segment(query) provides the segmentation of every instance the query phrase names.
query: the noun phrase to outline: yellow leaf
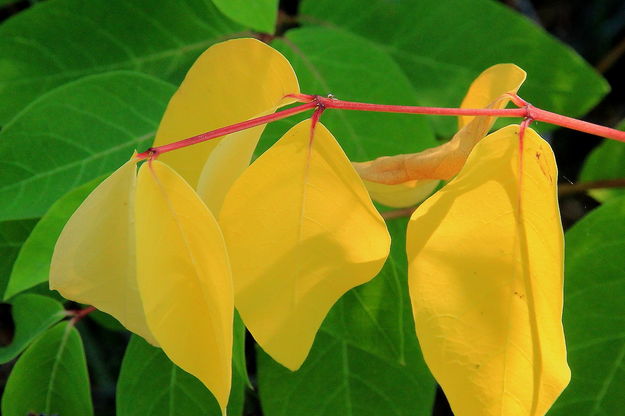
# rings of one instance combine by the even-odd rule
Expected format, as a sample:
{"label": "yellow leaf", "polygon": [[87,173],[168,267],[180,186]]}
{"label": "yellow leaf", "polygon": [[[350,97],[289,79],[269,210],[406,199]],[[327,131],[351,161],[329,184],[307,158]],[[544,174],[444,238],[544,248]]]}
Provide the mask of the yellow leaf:
{"label": "yellow leaf", "polygon": [[110,314],[131,331],[140,335],[155,346],[157,343],[147,326],[137,286],[135,259],[134,211],[136,180],[136,160],[130,160],[123,165],[95,189],[85,200],[72,216],[64,228],[56,244],[50,268],[50,288],[59,291],[65,298],[91,305]]}
{"label": "yellow leaf", "polygon": [[[526,72],[519,67],[513,64],[498,64],[490,67],[484,71],[474,80],[466,94],[461,104],[461,108],[473,109],[486,108],[493,108],[500,109],[505,108],[509,101],[507,98],[500,100],[507,93],[512,94],[516,94],[526,78]],[[460,116],[458,120],[460,130],[476,118],[475,116]]]}
{"label": "yellow leaf", "polygon": [[570,380],[561,318],[563,298],[563,237],[558,208],[556,185],[557,170],[551,147],[529,128],[525,135],[522,173],[519,172],[518,126],[509,126],[486,137],[475,147],[459,175],[415,211],[408,226],[407,239],[410,293],[418,338],[427,364],[445,392],[455,414],[459,416],[544,415]]}
{"label": "yellow leaf", "polygon": [[216,145],[210,154],[201,172],[197,188],[198,194],[212,212],[214,216],[218,218],[225,197],[232,185],[248,166],[261,134],[265,126],[263,125],[228,135]]}
{"label": "yellow leaf", "polygon": [[262,348],[277,361],[292,370],[296,370],[306,358],[318,329],[330,308],[346,291],[373,278],[381,268],[388,254],[390,239],[383,220],[373,206],[360,179],[331,133],[321,124],[317,125],[314,140],[310,141],[310,121],[304,121],[292,128],[271,148],[252,164],[234,184],[227,196],[221,212],[220,220],[232,264],[235,292],[235,303],[245,324]]}
{"label": "yellow leaf", "polygon": [[382,184],[374,182],[363,181],[372,199],[387,206],[399,208],[413,206],[427,198],[436,188],[441,181],[436,180],[415,180],[393,185]]}
{"label": "yellow leaf", "polygon": [[[382,157],[369,162],[354,163],[355,168],[364,180],[392,185],[415,180],[432,179],[449,180],[459,172],[469,154],[477,142],[487,134],[496,118],[487,116],[473,117],[460,117],[461,128],[450,141],[436,147],[428,149],[418,153]],[[483,72],[472,84],[462,104],[462,108],[503,108],[508,104],[509,100],[505,93],[515,93],[525,79],[525,72],[514,64],[500,64],[492,67]]]}
{"label": "yellow leaf", "polygon": [[[214,45],[202,54],[190,69],[180,87],[170,101],[157,133],[154,146],[159,146],[275,111],[279,107],[294,101],[282,98],[287,94],[300,92],[296,76],[289,62],[278,52],[269,46],[255,39],[234,39]],[[212,140],[190,147],[163,154],[159,159],[169,165],[182,175],[194,188],[197,184],[200,173],[209,154],[222,138]],[[254,129],[257,141],[262,132],[262,128]]]}
{"label": "yellow leaf", "polygon": [[231,383],[232,340],[234,304],[231,272],[223,238],[215,218],[183,178],[166,165],[157,161],[142,165],[138,175],[136,213],[137,257],[137,277],[149,327],[167,356],[181,368],[200,379],[213,394],[224,412],[227,404]]}

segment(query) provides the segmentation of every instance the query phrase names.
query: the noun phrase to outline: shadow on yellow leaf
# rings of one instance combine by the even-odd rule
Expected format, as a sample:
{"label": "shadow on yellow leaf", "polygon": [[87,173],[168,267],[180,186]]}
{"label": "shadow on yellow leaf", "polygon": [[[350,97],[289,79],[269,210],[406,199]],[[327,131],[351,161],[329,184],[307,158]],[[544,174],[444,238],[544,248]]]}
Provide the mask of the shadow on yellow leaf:
{"label": "shadow on yellow leaf", "polygon": [[136,225],[137,233],[137,278],[149,328],[169,358],[180,367],[200,379],[214,395],[224,412],[228,401],[231,383],[231,371],[234,303],[231,273],[223,237],[216,220],[191,187],[173,170],[160,161],[142,164],[137,181]]}
{"label": "shadow on yellow leaf", "polygon": [[557,170],[551,147],[529,128],[525,135],[522,172],[519,172],[518,126],[509,126],[488,136],[477,144],[459,175],[419,207],[410,218],[407,234],[410,292],[418,338],[427,364],[445,392],[455,414],[465,416],[506,415],[533,416],[544,415],[570,380],[561,318],[563,302],[563,237],[558,208],[556,184]]}
{"label": "shadow on yellow leaf", "polygon": [[261,347],[277,361],[292,370],[299,368],[309,351],[317,331],[330,308],[346,291],[373,278],[384,264],[389,251],[390,239],[384,222],[373,206],[364,186],[341,148],[329,131],[321,124],[317,125],[314,140],[310,139],[310,120],[297,124],[247,169],[230,190],[221,211],[220,220],[232,264],[236,306],[245,324]]}
{"label": "shadow on yellow leaf", "polygon": [[137,177],[134,157],[100,184],[88,197],[68,221],[56,245],[51,266],[50,288],[58,290],[65,298],[92,305],[116,318],[127,328],[162,348],[174,363],[200,379],[215,396],[224,410],[230,390],[234,303],[231,272],[224,242],[216,220],[191,187],[169,167],[158,161],[143,164]]}
{"label": "shadow on yellow leaf", "polygon": [[91,305],[112,315],[129,330],[138,334],[154,345],[158,344],[147,326],[138,290],[136,277],[134,213],[136,184],[136,161],[131,159],[100,184],[85,200],[72,216],[64,228],[56,244],[50,267],[50,289],[59,291],[65,298]]}

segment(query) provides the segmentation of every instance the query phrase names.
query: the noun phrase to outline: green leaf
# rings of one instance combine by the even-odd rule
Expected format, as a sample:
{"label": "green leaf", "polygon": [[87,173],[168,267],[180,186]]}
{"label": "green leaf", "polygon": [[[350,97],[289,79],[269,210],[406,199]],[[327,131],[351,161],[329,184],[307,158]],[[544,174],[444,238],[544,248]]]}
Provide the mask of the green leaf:
{"label": "green leaf", "polygon": [[[402,104],[415,104],[417,94],[400,69],[384,50],[363,38],[333,29],[305,28],[289,31],[284,39],[278,39],[271,43],[287,57],[296,71],[302,91],[308,93],[333,94],[338,98],[347,100]],[[378,156],[419,151],[437,144],[427,123],[422,116],[330,110],[323,114],[322,120],[337,139],[351,160],[368,160]],[[268,125],[258,150],[265,150],[299,120],[310,117],[310,113]]]}
{"label": "green leaf", "polygon": [[[199,380],[178,367],[170,361],[161,349],[153,347],[140,337],[133,335],[125,353],[117,386],[116,402],[117,408],[117,416],[136,416],[221,415],[220,407],[213,396]],[[233,383],[228,408],[228,415],[234,416],[242,414],[245,384],[238,372],[233,371]]]}
{"label": "green leaf", "polygon": [[143,149],[149,145],[167,102],[175,89],[172,85],[142,74],[120,71],[84,78],[56,89],[36,100],[0,131],[0,200],[5,201],[0,207],[0,220],[29,218],[43,215],[54,201],[73,188],[115,169],[130,158],[134,149]]}
{"label": "green leaf", "polygon": [[[584,163],[579,178],[580,181],[591,181],[615,179],[625,179],[625,165],[623,162],[625,159],[625,147],[623,143],[612,140],[605,140],[589,154]],[[625,189],[609,189],[596,189],[589,192],[591,196],[600,201],[604,202],[614,197],[625,195]],[[620,130],[625,130],[625,120],[616,127]]]}
{"label": "green leaf", "polygon": [[252,1],[246,0],[213,0],[213,2],[222,13],[237,22],[245,26],[250,27],[255,30],[271,34],[274,33],[278,12],[278,0],[256,0]]}
{"label": "green leaf", "polygon": [[[302,22],[335,26],[365,37],[392,55],[410,80],[418,95],[417,104],[431,106],[458,106],[470,83],[481,71],[496,63],[515,63],[528,72],[528,78],[519,94],[536,106],[572,116],[579,116],[594,106],[609,89],[608,84],[574,51],[545,32],[535,24],[509,8],[491,0],[466,1],[412,0],[397,1],[379,0],[304,0],[300,8]],[[436,117],[437,130],[449,137],[455,129],[455,122],[452,118]],[[334,62],[341,62],[342,56],[336,55]],[[371,83],[362,83],[361,88],[368,88]]]}
{"label": "green leaf", "polygon": [[246,329],[237,310],[235,309],[233,329],[234,333],[233,340],[233,367],[235,375],[234,378],[240,378],[245,385],[250,388],[253,388],[247,372],[246,356],[245,345]]}
{"label": "green leaf", "polygon": [[625,259],[623,252],[625,239],[625,197],[613,199],[590,213],[566,232],[564,325],[568,349],[568,359],[572,374],[572,381],[548,415],[623,415],[623,393],[625,389],[625,296]]}
{"label": "green leaf", "polygon": [[83,346],[79,333],[69,322],[62,322],[50,329],[26,350],[17,362],[8,379],[2,399],[2,415],[7,416],[24,416],[32,413],[37,414],[71,416],[89,416],[93,415],[88,374]]}
{"label": "green leaf", "polygon": [[12,316],[15,327],[15,331],[13,339],[10,345],[0,348],[0,364],[6,363],[14,358],[22,352],[36,337],[55,323],[67,316],[62,304],[53,299],[44,296],[33,294],[24,294],[12,300]]}
{"label": "green leaf", "polygon": [[[209,0],[130,0],[57,0],[42,2],[7,20],[0,27],[0,54],[2,61],[0,68],[0,124],[4,124],[20,110],[35,98],[54,87],[86,75],[120,69],[132,69],[177,83],[181,81],[188,68],[198,55],[212,44],[242,29],[221,15]],[[57,120],[68,120],[68,116]]]}
{"label": "green leaf", "polygon": [[57,200],[40,220],[24,243],[16,259],[4,296],[5,300],[40,283],[48,281],[50,265],[56,241],[66,223],[73,213],[87,196],[105,177],[101,176],[73,190]]}
{"label": "green leaf", "polygon": [[37,222],[37,220],[23,220],[19,221],[10,221],[0,222],[0,297],[4,294],[11,273],[11,269],[22,245]]}
{"label": "green leaf", "polygon": [[405,251],[405,234],[406,220],[394,220],[388,224],[392,237],[391,257],[379,275],[370,282],[347,293],[333,308],[321,327],[309,356],[298,372],[291,372],[273,361],[269,356],[259,350],[258,359],[259,390],[265,416],[296,415],[300,416],[387,415],[430,415],[434,397],[435,383],[422,359],[415,333],[407,290],[407,271]]}
{"label": "green leaf", "polygon": [[99,310],[97,310],[89,314],[89,318],[94,320],[96,322],[101,326],[109,330],[114,331],[120,331],[124,332],[128,330],[118,321],[110,315],[106,313]]}

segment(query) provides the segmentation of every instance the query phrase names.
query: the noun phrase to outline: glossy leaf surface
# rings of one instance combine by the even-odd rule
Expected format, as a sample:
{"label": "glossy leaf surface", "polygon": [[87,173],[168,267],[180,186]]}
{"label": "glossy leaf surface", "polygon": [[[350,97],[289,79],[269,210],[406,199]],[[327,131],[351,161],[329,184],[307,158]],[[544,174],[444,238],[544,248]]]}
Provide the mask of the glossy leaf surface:
{"label": "glossy leaf surface", "polygon": [[49,279],[50,271],[50,265],[56,242],[68,220],[88,195],[104,178],[100,177],[71,191],[55,202],[37,224],[22,246],[17,257],[3,299],[7,299],[38,284],[45,282]]}
{"label": "glossy leaf surface", "polygon": [[30,414],[36,414],[72,416],[92,416],[93,410],[90,394],[90,387],[83,345],[78,331],[68,322],[62,322],[50,329],[26,350],[18,360],[7,382],[2,398],[2,415],[7,416],[22,416]]}
{"label": "glossy leaf surface", "polygon": [[407,245],[410,290],[417,333],[426,362],[445,392],[454,413],[462,415],[544,415],[570,380],[561,320],[563,297],[563,238],[558,209],[556,187],[557,171],[551,148],[531,128],[525,133],[522,172],[519,168],[518,126],[509,126],[488,136],[476,146],[459,175],[415,211],[408,226]]}
{"label": "glossy leaf surface", "polygon": [[387,257],[390,243],[384,222],[373,206],[362,183],[335,139],[323,125],[319,124],[311,143],[309,120],[297,125],[251,165],[237,181],[228,194],[221,213],[220,220],[233,268],[236,304],[245,324],[260,345],[276,360],[292,370],[298,369],[307,355],[318,329],[331,306],[348,290],[369,280],[377,274]]}
{"label": "glossy leaf surface", "polygon": [[56,243],[50,267],[50,288],[59,291],[65,298],[93,306],[112,315],[130,330],[142,336],[152,343],[157,344],[147,325],[137,285],[135,251],[134,215],[136,179],[136,161],[130,160],[106,179],[91,193],[74,213],[63,229]]}
{"label": "glossy leaf surface", "polygon": [[43,296],[32,294],[26,294],[16,297],[11,301],[12,309],[11,308],[13,322],[15,326],[15,331],[11,342],[8,346],[0,347],[0,364],[3,364],[13,359],[20,353],[39,335],[55,323],[67,316],[65,311],[60,303],[53,299]]}
{"label": "glossy leaf surface", "polygon": [[168,357],[181,368],[200,379],[213,394],[224,412],[230,393],[232,356],[234,304],[231,273],[225,246],[218,224],[208,209],[182,177],[162,162],[152,161],[142,165],[138,175],[136,213],[137,278],[149,328]]}
{"label": "glossy leaf surface", "polygon": [[0,124],[4,124],[14,115],[35,98],[50,89],[62,84],[91,74],[124,69],[138,71],[176,83],[180,82],[186,70],[196,57],[209,46],[230,34],[241,31],[242,27],[227,19],[207,0],[132,0],[93,0],[86,3],[82,0],[58,0],[37,4],[3,22],[0,28],[0,49],[4,64],[0,70]]}
{"label": "glossy leaf surface", "polygon": [[[0,201],[0,220],[41,217],[56,200],[76,187],[105,174],[109,174],[123,164],[134,150],[146,148],[154,134],[168,98],[175,91],[172,85],[146,75],[129,72],[112,72],[85,78],[66,84],[43,95],[3,126],[0,136]],[[49,5],[44,2],[37,7]]]}
{"label": "glossy leaf surface", "polygon": [[[284,95],[299,92],[296,76],[288,61],[277,51],[256,39],[235,39],[214,45],[201,55],[187,73],[185,79],[169,103],[158,130],[154,145],[159,146],[242,121],[273,111],[280,106],[293,102],[289,99],[284,99]],[[200,173],[208,156],[221,139],[217,138],[191,147],[164,154],[160,158],[183,176],[194,188],[197,184]],[[248,140],[257,140],[263,128],[245,134]]]}

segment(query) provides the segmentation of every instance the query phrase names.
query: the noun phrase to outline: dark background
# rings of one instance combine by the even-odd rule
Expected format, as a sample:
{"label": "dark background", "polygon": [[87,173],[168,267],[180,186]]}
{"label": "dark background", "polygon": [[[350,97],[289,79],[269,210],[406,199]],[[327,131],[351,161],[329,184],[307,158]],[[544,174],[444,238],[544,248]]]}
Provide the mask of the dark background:
{"label": "dark background", "polygon": [[[621,0],[502,0],[501,2],[523,14],[557,38],[572,47],[603,75],[612,87],[612,91],[583,119],[596,123],[613,127],[625,118],[625,12],[625,2]],[[96,415],[115,415],[114,401],[115,383],[128,337],[125,333],[109,331],[89,320],[79,323],[86,350],[92,384],[92,390]],[[591,149],[600,143],[601,139],[573,131],[561,129],[554,131],[550,138],[558,163],[561,183],[575,182],[583,161]],[[567,228],[589,211],[597,206],[597,202],[583,194],[564,197],[560,202],[563,225]],[[297,16],[299,0],[280,0],[281,15],[279,19],[278,35],[291,27],[297,26]],[[0,8],[0,22],[38,2],[24,0]],[[439,388],[433,413],[437,416],[452,415],[443,394]],[[256,394],[250,391],[245,415],[260,415],[260,408]],[[13,333],[11,325],[2,324],[0,328],[0,345],[9,343]],[[0,391],[11,369],[11,365],[0,366]],[[10,322],[10,312],[6,305],[0,305],[0,322]],[[248,362],[252,379],[255,372],[255,361],[250,344]]]}

